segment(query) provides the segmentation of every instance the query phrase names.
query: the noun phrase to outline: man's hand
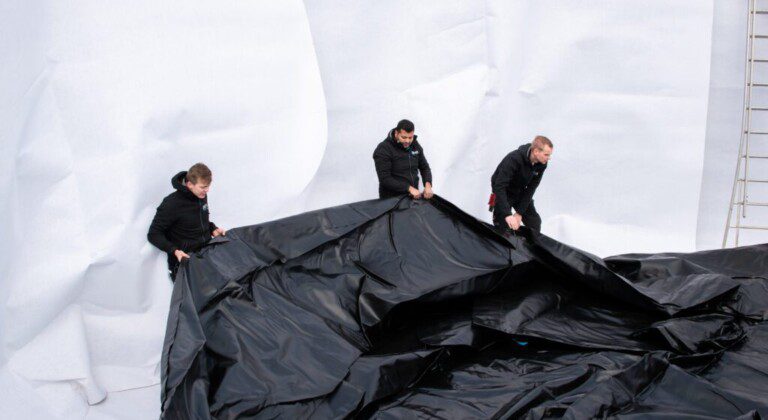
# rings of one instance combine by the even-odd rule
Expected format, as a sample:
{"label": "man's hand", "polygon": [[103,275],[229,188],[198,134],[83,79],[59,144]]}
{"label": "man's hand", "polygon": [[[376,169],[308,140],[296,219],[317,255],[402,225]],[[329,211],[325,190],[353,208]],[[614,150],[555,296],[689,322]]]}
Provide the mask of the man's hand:
{"label": "man's hand", "polygon": [[408,191],[410,195],[411,195],[413,199],[417,199],[421,198],[421,192],[417,189],[412,186],[410,186]]}
{"label": "man's hand", "polygon": [[516,213],[514,215],[506,216],[505,220],[509,228],[515,231],[519,229],[521,224],[522,216]]}
{"label": "man's hand", "polygon": [[424,198],[429,200],[430,199],[432,198],[434,194],[430,183],[427,183],[425,186],[423,194]]}
{"label": "man's hand", "polygon": [[212,233],[212,237],[223,236],[227,235],[226,234],[226,230],[222,228],[218,227],[220,228],[216,228]]}
{"label": "man's hand", "polygon": [[190,256],[183,251],[178,249],[174,251],[174,254],[180,263],[184,258],[190,258]]}

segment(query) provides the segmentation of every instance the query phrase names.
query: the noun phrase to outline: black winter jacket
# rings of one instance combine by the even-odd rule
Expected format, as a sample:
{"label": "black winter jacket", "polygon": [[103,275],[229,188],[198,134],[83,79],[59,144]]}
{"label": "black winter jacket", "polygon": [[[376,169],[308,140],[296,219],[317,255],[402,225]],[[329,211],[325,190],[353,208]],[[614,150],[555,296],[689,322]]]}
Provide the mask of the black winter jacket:
{"label": "black winter jacket", "polygon": [[502,220],[513,213],[510,208],[514,207],[517,213],[524,214],[532,202],[534,193],[542,178],[547,165],[539,163],[533,165],[530,160],[531,144],[523,144],[518,149],[507,154],[498,166],[491,178],[492,191],[496,196],[496,203],[494,209],[494,220]]}
{"label": "black winter jacket", "polygon": [[432,183],[432,174],[423,150],[417,140],[417,135],[407,150],[395,140],[394,133],[395,129],[391,129],[385,140],[378,144],[373,154],[373,158],[379,182],[379,198],[385,198],[407,194],[409,187],[419,188],[419,171],[425,183]]}
{"label": "black winter jacket", "polygon": [[186,170],[174,176],[171,181],[176,191],[165,197],[158,208],[150,227],[147,235],[149,242],[169,255],[169,264],[174,258],[173,254],[177,248],[188,253],[198,250],[209,240],[216,227],[209,219],[209,213],[207,198],[201,199],[195,196],[185,185]]}

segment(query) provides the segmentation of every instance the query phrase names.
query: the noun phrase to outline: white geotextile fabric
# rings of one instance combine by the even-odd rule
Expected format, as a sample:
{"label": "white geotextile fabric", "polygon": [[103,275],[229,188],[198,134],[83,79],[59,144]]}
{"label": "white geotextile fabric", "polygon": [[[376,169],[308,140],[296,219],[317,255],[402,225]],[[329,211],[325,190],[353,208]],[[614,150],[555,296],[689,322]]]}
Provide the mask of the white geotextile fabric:
{"label": "white geotextile fabric", "polygon": [[326,117],[323,91],[304,6],[301,2],[232,2],[223,7],[219,3],[170,1],[108,2],[95,1],[18,3],[6,4],[0,17],[2,56],[9,59],[2,74],[2,156],[3,232],[2,335],[5,382],[26,382],[54,415],[77,416],[112,392],[159,382],[159,362],[171,288],[162,254],[146,241],[146,232],[160,199],[171,191],[170,178],[177,171],[203,160],[215,169],[212,219],[223,226],[252,224],[278,215],[312,179],[325,146]]}
{"label": "white geotextile fabric", "polygon": [[1,337],[0,404],[23,418],[81,418],[109,393],[156,384],[171,285],[165,274],[165,256],[146,242],[146,231],[158,203],[170,191],[170,176],[202,160],[215,171],[210,200],[212,220],[224,227],[248,225],[317,208],[376,197],[377,188],[371,153],[399,118],[412,118],[432,168],[436,192],[481,219],[491,220],[486,207],[491,173],[504,154],[540,133],[555,141],[555,155],[535,199],[547,235],[601,255],[649,251],[691,251],[695,249],[704,156],[713,10],[713,2],[497,1],[321,1],[153,2],[41,1],[5,0],[0,7],[0,55],[5,59],[0,74],[0,192],[3,196],[0,234],[4,238],[0,260]]}
{"label": "white geotextile fabric", "polygon": [[455,1],[444,7],[403,0],[352,6],[341,0],[306,2],[328,106],[328,145],[322,163],[305,196],[308,203],[325,205],[370,197],[375,190],[371,148],[401,116],[413,118],[419,139],[431,164],[437,192],[478,217],[491,220],[486,206],[493,169],[507,152],[541,133],[555,142],[553,160],[535,197],[545,233],[603,256],[627,251],[694,250],[703,162],[710,61],[712,2],[631,2],[578,1],[565,3],[557,1]]}

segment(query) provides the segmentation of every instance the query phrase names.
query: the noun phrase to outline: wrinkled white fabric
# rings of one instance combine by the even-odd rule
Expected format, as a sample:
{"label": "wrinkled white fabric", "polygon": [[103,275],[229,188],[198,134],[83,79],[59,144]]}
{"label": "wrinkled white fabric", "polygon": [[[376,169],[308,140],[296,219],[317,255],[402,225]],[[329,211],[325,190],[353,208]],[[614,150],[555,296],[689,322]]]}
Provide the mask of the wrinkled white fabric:
{"label": "wrinkled white fabric", "polygon": [[[435,191],[481,219],[491,221],[486,205],[490,189],[490,176],[505,154],[539,134],[548,136],[555,144],[553,158],[534,200],[543,220],[543,232],[560,240],[602,255],[626,252],[694,250],[703,162],[711,46],[712,2],[683,3],[644,1],[631,4],[594,1],[457,1],[443,7],[402,0],[355,7],[340,1],[306,1],[327,100],[329,131],[327,152],[306,196],[311,204],[327,205],[376,195],[371,149],[400,118],[407,117],[415,122],[418,136],[432,167]],[[348,163],[354,162],[356,176],[350,177]]]}
{"label": "wrinkled white fabric", "polygon": [[324,95],[304,6],[301,2],[236,2],[228,4],[142,1],[119,4],[95,1],[41,2],[12,1],[3,3],[0,24],[4,68],[0,82],[2,89],[2,191],[3,199],[2,332],[3,365],[12,379],[26,382],[50,410],[40,416],[85,414],[88,405],[103,401],[107,393],[156,384],[171,287],[165,268],[165,257],[146,241],[146,232],[158,204],[171,190],[170,177],[200,160],[215,170],[210,202],[213,221],[224,227],[255,223],[279,216],[312,179],[324,152],[327,131]]}
{"label": "wrinkled white fabric", "polygon": [[[432,168],[436,192],[477,217],[490,222],[486,205],[492,171],[505,154],[540,133],[555,141],[554,157],[535,198],[546,234],[599,255],[649,251],[693,251],[697,243],[697,222],[716,195],[701,179],[714,179],[704,165],[712,40],[713,3],[654,0],[626,3],[596,1],[436,1],[345,2],[334,0],[232,2],[69,2],[6,0],[0,7],[0,145],[0,236],[4,239],[0,256],[0,340],[0,403],[16,418],[143,418],[160,404],[143,404],[144,410],[130,413],[128,401],[159,397],[156,385],[149,391],[128,391],[159,383],[159,363],[171,286],[165,272],[165,257],[146,241],[146,232],[157,205],[171,191],[170,176],[200,160],[212,167],[211,219],[223,228],[248,225],[313,209],[375,197],[378,192],[371,151],[401,117],[413,120]],[[707,149],[707,160],[720,158]]]}

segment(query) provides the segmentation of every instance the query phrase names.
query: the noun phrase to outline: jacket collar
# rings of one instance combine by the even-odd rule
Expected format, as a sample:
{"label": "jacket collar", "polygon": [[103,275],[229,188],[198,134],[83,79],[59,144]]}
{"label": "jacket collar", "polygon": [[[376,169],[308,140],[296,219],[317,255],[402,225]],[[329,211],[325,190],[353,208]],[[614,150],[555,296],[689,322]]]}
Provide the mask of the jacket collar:
{"label": "jacket collar", "polygon": [[202,200],[193,194],[186,185],[186,179],[187,171],[181,171],[174,176],[171,181],[173,187],[183,195],[186,198],[190,200],[197,201]]}
{"label": "jacket collar", "polygon": [[[394,135],[396,128],[394,128],[389,131],[387,138],[387,140],[393,144],[394,145],[404,150],[407,150],[401,146],[396,140]],[[411,144],[410,148],[414,148],[414,145],[418,144],[417,141],[418,135],[414,135],[414,138],[412,143]]]}

